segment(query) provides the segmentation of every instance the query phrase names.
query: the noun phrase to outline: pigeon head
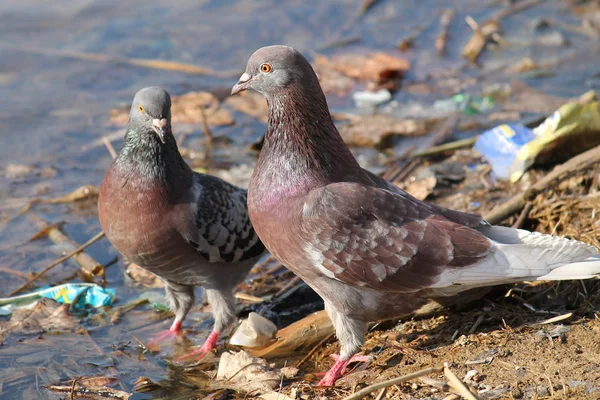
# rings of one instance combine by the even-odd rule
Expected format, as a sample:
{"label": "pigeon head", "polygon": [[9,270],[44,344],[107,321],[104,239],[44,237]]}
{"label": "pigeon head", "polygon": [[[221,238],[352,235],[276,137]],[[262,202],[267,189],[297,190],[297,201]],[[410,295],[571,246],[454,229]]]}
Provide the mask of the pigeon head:
{"label": "pigeon head", "polygon": [[159,87],[146,87],[137,92],[133,100],[132,106],[130,111],[129,120],[130,127],[138,131],[147,132],[154,132],[164,145],[166,135],[171,131],[171,102],[170,95],[163,89]]}
{"label": "pigeon head", "polygon": [[283,92],[290,87],[313,86],[318,80],[310,64],[301,53],[288,46],[277,45],[264,47],[256,51],[248,61],[245,73],[241,76],[238,82],[232,89],[232,95],[248,89],[253,89],[268,98]]}

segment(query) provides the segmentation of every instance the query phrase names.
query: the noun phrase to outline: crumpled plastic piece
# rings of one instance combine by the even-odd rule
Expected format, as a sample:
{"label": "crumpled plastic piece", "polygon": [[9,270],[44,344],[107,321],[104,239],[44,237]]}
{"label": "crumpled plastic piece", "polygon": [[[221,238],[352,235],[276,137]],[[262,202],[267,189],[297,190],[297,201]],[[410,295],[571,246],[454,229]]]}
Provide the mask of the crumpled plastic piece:
{"label": "crumpled plastic piece", "polygon": [[530,129],[521,124],[503,124],[483,133],[478,139],[474,147],[491,165],[494,175],[500,178],[508,178],[513,182],[518,181],[529,167],[535,164],[554,164],[563,162],[582,152],[600,144],[600,102],[595,101],[587,104],[573,103],[564,104],[541,124],[534,129]]}
{"label": "crumpled plastic piece", "polygon": [[252,348],[263,347],[271,343],[274,339],[275,334],[277,331],[275,324],[266,318],[254,312],[251,312],[246,320],[243,321],[233,334],[229,342],[230,344]]}
{"label": "crumpled plastic piece", "polygon": [[503,124],[485,132],[480,136],[474,146],[474,149],[480,153],[489,163],[492,167],[492,171],[496,177],[505,179],[510,177],[512,166],[520,149],[526,144],[535,138],[533,131],[521,124]]}
{"label": "crumpled plastic piece", "polygon": [[33,292],[23,295],[0,299],[0,306],[3,305],[26,302],[42,298],[48,298],[63,304],[73,304],[73,308],[77,310],[81,310],[88,306],[96,308],[111,305],[115,298],[115,290],[104,288],[96,284],[86,283],[68,283],[52,287],[42,288]]}
{"label": "crumpled plastic piece", "polygon": [[597,145],[600,144],[600,101],[587,104],[569,103],[563,105],[540,125],[532,130],[536,137],[519,150],[510,169],[510,178],[512,182],[518,181],[529,167],[535,163],[544,164],[552,161],[556,162],[563,161]]}

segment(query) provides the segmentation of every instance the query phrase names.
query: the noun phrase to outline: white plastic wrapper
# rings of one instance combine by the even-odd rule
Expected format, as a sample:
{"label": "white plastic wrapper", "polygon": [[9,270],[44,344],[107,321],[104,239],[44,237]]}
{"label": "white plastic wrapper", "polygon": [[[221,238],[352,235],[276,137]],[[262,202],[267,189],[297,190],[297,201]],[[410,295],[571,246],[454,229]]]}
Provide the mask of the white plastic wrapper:
{"label": "white plastic wrapper", "polygon": [[277,328],[274,323],[258,314],[254,312],[249,314],[248,319],[244,320],[233,334],[230,340],[230,344],[250,348],[258,348],[266,346],[273,341]]}

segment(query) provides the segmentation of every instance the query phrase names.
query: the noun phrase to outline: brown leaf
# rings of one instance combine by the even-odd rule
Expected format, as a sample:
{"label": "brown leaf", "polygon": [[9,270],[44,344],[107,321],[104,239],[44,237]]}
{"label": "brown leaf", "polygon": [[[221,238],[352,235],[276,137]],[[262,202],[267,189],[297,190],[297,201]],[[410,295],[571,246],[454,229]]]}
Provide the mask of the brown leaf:
{"label": "brown leaf", "polygon": [[[397,81],[402,77],[404,73],[410,69],[410,64],[407,60],[382,52],[376,52],[365,54],[350,54],[338,55],[330,58],[320,55],[316,55],[314,64],[316,70],[323,85],[331,91],[337,91],[331,89],[336,87],[345,91],[349,88],[350,82],[331,72],[336,71],[344,76],[355,80],[371,82],[379,86],[385,85],[388,88],[388,83]],[[333,84],[327,81],[332,81],[336,83]]]}
{"label": "brown leaf", "polygon": [[9,321],[0,322],[0,337],[5,338],[11,334],[22,335],[33,335],[54,330],[61,331],[67,331],[74,330],[79,324],[79,320],[68,314],[69,305],[63,305],[48,299],[41,299],[30,309],[18,309],[14,310]]}
{"label": "brown leaf", "polygon": [[258,394],[271,391],[277,387],[281,379],[281,371],[270,370],[267,365],[266,360],[258,358],[254,358],[244,351],[236,352],[227,352],[223,353],[219,362],[216,380],[213,384],[217,387],[224,383],[228,389],[236,389],[251,392]]}
{"label": "brown leaf", "polygon": [[206,92],[192,92],[179,96],[172,97],[172,119],[174,123],[188,123],[199,124],[203,122],[201,108],[204,108],[204,112],[209,124],[214,126],[227,125],[233,124],[233,119],[231,114],[228,110],[221,108],[218,100],[213,94]]}
{"label": "brown leaf", "polygon": [[341,136],[348,145],[355,146],[368,146],[387,147],[391,144],[389,139],[394,136],[416,136],[425,134],[429,131],[426,122],[422,120],[412,119],[399,119],[387,114],[376,114],[361,117],[353,120],[341,127],[340,132]]}
{"label": "brown leaf", "polygon": [[[208,92],[190,92],[183,95],[172,97],[172,122],[186,124],[201,124],[203,120],[201,109],[203,107],[208,124],[214,126],[230,125],[234,122],[230,111],[221,107],[218,99],[212,94]],[[127,123],[129,114],[129,106],[110,110],[110,116],[109,123],[120,125],[124,125]]]}
{"label": "brown leaf", "polygon": [[437,181],[436,176],[430,176],[423,179],[416,180],[412,180],[405,185],[404,185],[403,189],[410,194],[420,200],[425,200],[433,191],[436,185]]}
{"label": "brown leaf", "polygon": [[371,80],[376,82],[380,82],[389,79],[394,75],[400,75],[410,69],[410,64],[407,60],[384,53],[378,52],[363,55],[350,54],[335,56],[329,60],[323,56],[317,56],[315,62],[325,64],[349,77],[360,80]]}
{"label": "brown leaf", "polygon": [[237,110],[260,120],[265,123],[268,121],[268,106],[263,96],[257,92],[249,91],[245,91],[236,96],[230,96],[224,102]]}

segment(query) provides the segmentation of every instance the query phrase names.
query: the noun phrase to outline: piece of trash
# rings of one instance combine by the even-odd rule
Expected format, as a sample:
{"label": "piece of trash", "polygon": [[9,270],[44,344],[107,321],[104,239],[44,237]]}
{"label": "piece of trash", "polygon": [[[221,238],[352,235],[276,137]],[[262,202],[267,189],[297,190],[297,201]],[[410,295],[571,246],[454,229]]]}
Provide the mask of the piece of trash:
{"label": "piece of trash", "polygon": [[564,336],[567,333],[571,331],[571,328],[567,326],[560,324],[555,326],[543,329],[536,332],[535,335],[544,338],[544,337],[555,338]]}
{"label": "piece of trash", "polygon": [[389,90],[385,89],[381,89],[375,92],[367,91],[360,91],[353,93],[352,97],[357,107],[373,107],[382,104],[391,100],[392,96]]}
{"label": "piece of trash", "polygon": [[19,303],[27,302],[43,298],[48,298],[63,304],[73,304],[73,308],[80,310],[88,306],[96,308],[111,305],[115,298],[115,293],[114,289],[106,289],[96,284],[88,283],[69,283],[56,286],[43,288],[27,294],[0,299],[0,306]]}
{"label": "piece of trash", "polygon": [[588,104],[568,103],[563,105],[540,125],[533,129],[534,139],[524,145],[520,148],[510,169],[510,178],[512,182],[518,181],[529,167],[535,163],[542,164],[561,162],[597,145],[600,144],[600,102],[596,101]]}
{"label": "piece of trash", "polygon": [[493,173],[499,178],[509,178],[512,164],[515,159],[518,152],[524,145],[534,139],[535,136],[532,130],[521,124],[503,124],[485,132],[478,138],[473,148],[480,153],[489,163],[492,167]]}
{"label": "piece of trash", "polygon": [[449,99],[439,100],[435,101],[433,105],[434,109],[449,113],[454,112],[461,112],[467,115],[475,115],[487,112],[495,107],[495,104],[493,98],[489,96],[475,96],[468,94],[459,93],[454,95]]}
{"label": "piece of trash", "polygon": [[254,348],[264,347],[273,341],[277,328],[273,322],[262,316],[254,312],[251,312],[246,320],[241,323],[232,336],[229,343],[233,345]]}
{"label": "piece of trash", "polygon": [[269,369],[265,360],[258,358],[254,358],[244,351],[236,352],[224,352],[220,358],[215,384],[225,383],[227,388],[241,389],[247,392],[253,392],[253,394],[258,394],[274,390],[278,386],[281,379],[281,374],[275,371]]}

